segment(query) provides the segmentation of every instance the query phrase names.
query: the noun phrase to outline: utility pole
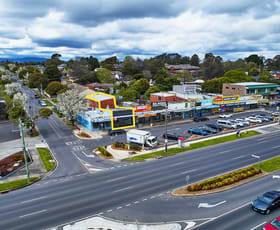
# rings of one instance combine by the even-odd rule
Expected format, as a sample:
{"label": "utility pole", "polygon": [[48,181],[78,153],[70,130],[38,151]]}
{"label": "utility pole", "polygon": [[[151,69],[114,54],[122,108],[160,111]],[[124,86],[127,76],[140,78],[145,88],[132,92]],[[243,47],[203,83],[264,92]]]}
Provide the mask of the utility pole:
{"label": "utility pole", "polygon": [[167,110],[168,108],[167,103],[166,101],[165,114],[165,152],[169,151],[167,149],[168,140],[167,135]]}
{"label": "utility pole", "polygon": [[20,131],[20,135],[22,140],[23,148],[25,163],[27,176],[28,184],[30,181],[30,175],[28,163],[27,157],[25,144],[23,130],[22,123],[21,119],[19,119]]}
{"label": "utility pole", "polygon": [[40,83],[41,91],[41,95],[43,98],[43,90],[42,83]]}

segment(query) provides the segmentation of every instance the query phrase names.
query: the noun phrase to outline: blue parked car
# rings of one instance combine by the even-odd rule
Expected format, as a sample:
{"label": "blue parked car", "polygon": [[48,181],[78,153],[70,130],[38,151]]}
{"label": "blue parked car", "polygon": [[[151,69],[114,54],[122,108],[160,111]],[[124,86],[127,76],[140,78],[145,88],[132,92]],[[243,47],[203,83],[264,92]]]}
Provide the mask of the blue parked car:
{"label": "blue parked car", "polygon": [[217,130],[207,126],[201,126],[203,127],[199,127],[199,129],[203,130],[209,133],[213,133],[214,134],[219,132]]}
{"label": "blue parked car", "polygon": [[188,133],[192,134],[203,135],[203,136],[208,135],[208,132],[204,130],[202,130],[198,128],[190,128],[188,131]]}

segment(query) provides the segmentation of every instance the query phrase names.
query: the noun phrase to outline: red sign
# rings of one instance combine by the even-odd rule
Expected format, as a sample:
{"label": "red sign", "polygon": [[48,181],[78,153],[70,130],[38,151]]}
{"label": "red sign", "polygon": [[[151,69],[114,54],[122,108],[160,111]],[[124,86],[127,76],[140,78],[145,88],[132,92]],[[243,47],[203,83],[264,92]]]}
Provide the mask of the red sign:
{"label": "red sign", "polygon": [[77,129],[80,130],[80,127],[77,126]]}
{"label": "red sign", "polygon": [[217,97],[213,98],[213,100],[214,104],[216,102],[217,103],[218,102],[222,102],[223,101],[223,97]]}
{"label": "red sign", "polygon": [[137,114],[137,112],[142,112],[151,111],[151,105],[139,105],[141,106],[136,106],[135,105],[134,110]]}

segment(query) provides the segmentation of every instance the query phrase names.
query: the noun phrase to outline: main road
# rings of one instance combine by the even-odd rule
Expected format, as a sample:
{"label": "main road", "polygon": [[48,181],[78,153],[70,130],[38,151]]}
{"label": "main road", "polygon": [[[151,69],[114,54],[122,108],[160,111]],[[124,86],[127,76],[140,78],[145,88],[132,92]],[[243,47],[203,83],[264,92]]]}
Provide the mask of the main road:
{"label": "main road", "polygon": [[[252,154],[260,155],[262,159],[267,159],[272,157],[278,155],[277,146],[279,147],[279,129],[275,129],[267,135],[261,135],[191,151],[174,156],[142,163],[124,164],[108,168],[93,174],[85,174],[81,172],[74,177],[69,177],[65,180],[61,180],[57,179],[55,183],[49,183],[47,179],[29,187],[6,194],[1,194],[0,206],[1,218],[0,229],[41,229],[56,226],[80,218],[96,214],[109,214],[120,207],[133,202],[163,193],[168,194],[169,191],[185,184],[185,176],[190,175],[191,183],[255,163],[257,160],[251,157]],[[154,217],[148,216],[144,214],[137,217],[137,220],[145,222],[153,218],[159,221],[178,220],[181,216],[192,218],[209,216],[209,211],[205,209],[198,209],[196,205],[205,201],[204,197],[200,198],[193,198],[196,202],[188,202],[188,209],[184,209],[179,202],[177,212],[175,208],[171,214],[166,208],[165,216],[154,213]],[[239,202],[228,202],[230,205],[224,204],[221,209],[224,213],[227,209],[232,209],[240,204]],[[129,221],[134,212],[130,210],[121,218]],[[60,157],[67,157],[66,153]],[[50,140],[55,142],[55,138]],[[216,210],[218,215],[220,211]]]}

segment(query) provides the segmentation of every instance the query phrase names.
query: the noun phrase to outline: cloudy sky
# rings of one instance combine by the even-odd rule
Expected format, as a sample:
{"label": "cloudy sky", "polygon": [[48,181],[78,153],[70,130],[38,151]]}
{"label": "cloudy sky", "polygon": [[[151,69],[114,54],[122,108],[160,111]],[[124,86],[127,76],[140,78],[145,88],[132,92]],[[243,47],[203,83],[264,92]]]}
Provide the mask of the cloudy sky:
{"label": "cloudy sky", "polygon": [[184,56],[190,56],[196,52],[202,59],[205,53],[211,52],[215,55],[220,55],[226,60],[234,60],[240,57],[243,58],[254,53],[267,57],[273,57],[280,53],[280,0],[198,0],[0,0],[0,57],[41,56],[49,58],[52,53],[60,53],[65,60],[77,56],[86,56],[93,55],[101,60],[107,57],[116,55],[121,59],[128,55],[137,56],[141,58],[153,56],[165,53],[178,53]]}

